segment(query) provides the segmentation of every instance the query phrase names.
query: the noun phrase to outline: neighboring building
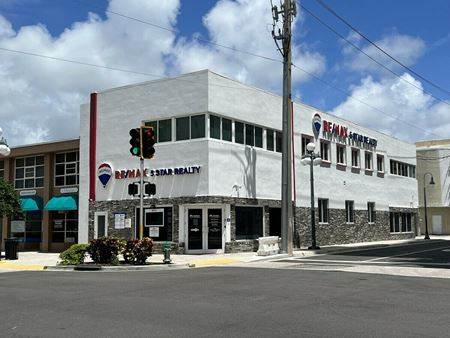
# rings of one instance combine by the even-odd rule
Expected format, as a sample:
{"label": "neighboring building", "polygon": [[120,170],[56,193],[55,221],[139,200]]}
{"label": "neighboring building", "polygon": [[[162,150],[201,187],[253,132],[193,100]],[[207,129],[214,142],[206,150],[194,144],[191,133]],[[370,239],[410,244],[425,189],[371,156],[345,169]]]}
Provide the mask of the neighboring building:
{"label": "neighboring building", "polygon": [[[425,183],[426,192],[428,223],[428,230],[429,234],[450,234],[450,139],[438,140],[416,142],[417,154],[417,175],[419,191],[420,232],[424,235],[425,231],[424,193],[424,185]],[[429,185],[431,174],[435,183],[434,185]]]}
{"label": "neighboring building", "polygon": [[19,194],[22,208],[24,212],[23,217],[13,218],[3,218],[1,236],[2,249],[4,250],[4,238],[14,237],[20,240],[19,250],[35,250],[59,252],[71,245],[78,242],[78,194],[79,172],[79,139],[36,144],[12,148],[9,157],[0,158],[0,177],[12,183]]}
{"label": "neighboring building", "polygon": [[[79,243],[104,235],[130,237],[138,235],[139,199],[127,195],[128,184],[139,180],[139,159],[129,153],[129,130],[144,123],[155,127],[157,139],[155,160],[145,160],[145,180],[156,184],[156,196],[144,200],[145,224],[144,235],[153,237],[160,244],[171,240],[176,251],[189,253],[246,251],[255,249],[255,239],[261,236],[280,235],[281,203],[281,97],[207,71],[201,71],[178,77],[142,83],[91,94],[91,102],[81,106],[80,127],[80,160]],[[324,160],[321,166],[315,168],[315,191],[317,211],[317,241],[319,245],[406,238],[414,237],[417,218],[418,195],[415,174],[415,146],[299,103],[293,103],[295,160],[294,164],[295,224],[295,246],[310,246],[310,207],[309,168],[300,164],[307,143],[314,140]]]}

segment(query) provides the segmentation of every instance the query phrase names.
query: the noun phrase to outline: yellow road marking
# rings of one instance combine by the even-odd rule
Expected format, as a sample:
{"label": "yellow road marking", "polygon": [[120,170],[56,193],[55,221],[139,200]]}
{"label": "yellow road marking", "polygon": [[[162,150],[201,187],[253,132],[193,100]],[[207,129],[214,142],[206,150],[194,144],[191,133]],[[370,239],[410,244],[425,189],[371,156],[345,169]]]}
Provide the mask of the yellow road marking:
{"label": "yellow road marking", "polygon": [[196,266],[220,265],[225,264],[235,263],[240,261],[238,259],[228,258],[218,258],[220,259],[215,259],[196,261],[189,263]]}
{"label": "yellow road marking", "polygon": [[5,269],[24,270],[43,270],[45,266],[41,265],[19,264],[15,263],[8,262],[4,261],[0,261],[0,269]]}

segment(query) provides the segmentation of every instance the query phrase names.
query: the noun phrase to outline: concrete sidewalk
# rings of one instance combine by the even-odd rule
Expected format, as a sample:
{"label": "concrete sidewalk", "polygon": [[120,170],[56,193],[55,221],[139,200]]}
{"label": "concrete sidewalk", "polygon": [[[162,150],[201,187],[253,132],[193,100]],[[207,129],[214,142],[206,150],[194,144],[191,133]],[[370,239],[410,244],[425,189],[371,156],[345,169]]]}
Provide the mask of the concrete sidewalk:
{"label": "concrete sidewalk", "polygon": [[[233,264],[245,264],[245,263],[280,259],[288,257],[288,254],[283,254],[268,256],[257,256],[256,252],[247,252],[243,253],[219,254],[206,254],[194,255],[190,254],[180,255],[171,255],[173,265],[181,266],[200,267]],[[3,254],[0,263],[0,271],[5,270],[42,270],[48,268],[57,267],[59,260],[59,253],[23,252],[18,252],[19,260],[5,260]],[[378,247],[382,246],[399,245],[423,240],[423,236],[419,236],[414,239],[370,242],[356,243],[340,245],[324,246],[319,250],[312,251],[307,249],[295,250],[293,254],[296,257],[319,255],[358,249]],[[164,258],[162,254],[155,254],[147,260],[150,264],[145,267],[160,266]],[[430,235],[431,239],[450,240],[450,236]]]}

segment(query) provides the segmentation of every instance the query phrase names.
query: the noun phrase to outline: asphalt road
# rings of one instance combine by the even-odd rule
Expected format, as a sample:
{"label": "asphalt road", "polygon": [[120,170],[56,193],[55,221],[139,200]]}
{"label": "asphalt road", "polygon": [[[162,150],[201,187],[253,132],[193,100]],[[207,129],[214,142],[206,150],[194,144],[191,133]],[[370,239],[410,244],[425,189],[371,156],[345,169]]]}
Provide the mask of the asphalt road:
{"label": "asphalt road", "polygon": [[23,272],[0,274],[0,337],[253,337],[448,337],[450,326],[448,319],[448,301],[450,297],[450,285],[446,279],[434,279],[319,271],[237,268],[224,267],[220,268],[201,268],[167,271],[121,272]]}
{"label": "asphalt road", "polygon": [[326,254],[310,257],[285,260],[292,262],[300,261],[305,262],[326,262],[332,264],[354,264],[396,266],[421,267],[443,268],[450,269],[450,241],[442,240],[423,240],[399,245],[389,245],[374,247],[370,247],[363,249],[350,249],[338,251],[334,253]]}

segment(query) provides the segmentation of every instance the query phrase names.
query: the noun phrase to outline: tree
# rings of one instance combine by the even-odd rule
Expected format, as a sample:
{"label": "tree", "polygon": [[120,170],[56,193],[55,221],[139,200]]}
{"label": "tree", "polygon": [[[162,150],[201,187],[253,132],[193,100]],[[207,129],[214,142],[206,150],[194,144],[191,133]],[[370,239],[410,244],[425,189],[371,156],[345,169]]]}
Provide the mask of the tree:
{"label": "tree", "polygon": [[0,178],[0,219],[5,216],[13,216],[13,215],[17,216],[22,215],[22,211],[18,194],[17,193],[11,183],[4,180]]}

